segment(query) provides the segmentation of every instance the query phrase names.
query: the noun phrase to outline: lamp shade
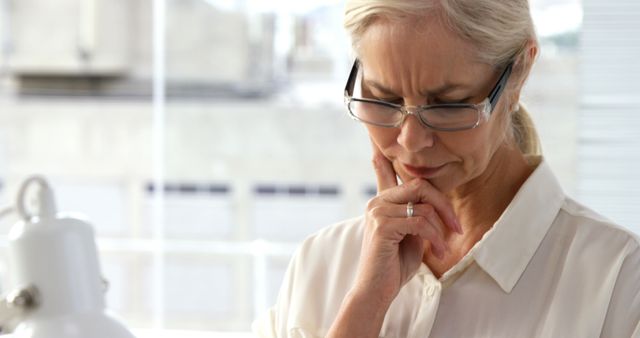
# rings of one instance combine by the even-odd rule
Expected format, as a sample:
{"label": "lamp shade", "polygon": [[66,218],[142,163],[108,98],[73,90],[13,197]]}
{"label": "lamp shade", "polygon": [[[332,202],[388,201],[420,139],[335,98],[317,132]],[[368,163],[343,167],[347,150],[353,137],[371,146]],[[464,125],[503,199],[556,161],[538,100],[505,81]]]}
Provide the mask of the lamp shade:
{"label": "lamp shade", "polygon": [[24,219],[15,224],[10,231],[8,247],[11,285],[15,288],[33,286],[37,292],[35,308],[27,312],[13,332],[13,338],[128,338],[135,337],[115,317],[106,310],[104,297],[105,282],[101,276],[100,267],[92,226],[81,219],[57,214],[52,202],[40,201],[44,206],[51,205],[50,212],[41,213],[37,216]]}

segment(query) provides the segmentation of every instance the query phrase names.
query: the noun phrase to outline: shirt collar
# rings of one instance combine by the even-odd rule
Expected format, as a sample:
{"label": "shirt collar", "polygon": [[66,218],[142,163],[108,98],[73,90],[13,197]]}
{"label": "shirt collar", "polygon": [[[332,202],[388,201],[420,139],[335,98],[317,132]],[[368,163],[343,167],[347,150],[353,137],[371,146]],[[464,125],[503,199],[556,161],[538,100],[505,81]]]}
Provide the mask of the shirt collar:
{"label": "shirt collar", "polygon": [[493,226],[471,250],[476,263],[496,281],[505,292],[510,293],[536,251],[554,220],[564,201],[565,195],[559,183],[546,162],[540,157],[533,157],[532,161],[541,162],[521,187],[511,202]]}

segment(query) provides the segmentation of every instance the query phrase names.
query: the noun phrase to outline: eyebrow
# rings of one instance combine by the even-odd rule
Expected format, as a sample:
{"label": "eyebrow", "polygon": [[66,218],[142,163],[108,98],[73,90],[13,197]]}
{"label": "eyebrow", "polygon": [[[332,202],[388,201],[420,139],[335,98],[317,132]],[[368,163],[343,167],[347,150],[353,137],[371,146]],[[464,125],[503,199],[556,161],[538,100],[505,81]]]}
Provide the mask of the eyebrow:
{"label": "eyebrow", "polygon": [[[435,96],[450,92],[457,89],[466,88],[471,88],[467,85],[459,84],[446,84],[433,90],[427,91],[422,91],[421,94],[426,97]],[[398,96],[394,91],[379,83],[373,80],[369,79],[365,79],[363,83],[369,87],[373,87],[382,93],[388,95],[393,95]]]}

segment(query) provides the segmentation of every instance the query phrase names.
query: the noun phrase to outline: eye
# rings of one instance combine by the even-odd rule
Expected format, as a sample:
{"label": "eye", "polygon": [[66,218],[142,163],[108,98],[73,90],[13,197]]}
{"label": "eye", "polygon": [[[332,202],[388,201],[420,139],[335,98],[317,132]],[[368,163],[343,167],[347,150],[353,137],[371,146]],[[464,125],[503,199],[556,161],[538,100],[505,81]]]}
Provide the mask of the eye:
{"label": "eye", "polygon": [[381,97],[373,94],[373,92],[367,88],[363,88],[362,92],[362,96],[366,98],[381,101],[388,103],[397,104],[401,105],[403,103],[403,99],[398,97]]}
{"label": "eye", "polygon": [[403,104],[403,99],[401,98],[374,98],[374,99],[388,103],[396,104],[400,105]]}
{"label": "eye", "polygon": [[390,97],[386,98],[378,97],[374,95],[369,95],[369,98],[375,100],[382,101],[386,103],[396,104],[398,105],[402,105],[404,100],[402,99],[404,98],[394,97]]}
{"label": "eye", "polygon": [[469,104],[472,97],[466,97],[462,99],[442,98],[435,98],[433,101],[434,104]]}

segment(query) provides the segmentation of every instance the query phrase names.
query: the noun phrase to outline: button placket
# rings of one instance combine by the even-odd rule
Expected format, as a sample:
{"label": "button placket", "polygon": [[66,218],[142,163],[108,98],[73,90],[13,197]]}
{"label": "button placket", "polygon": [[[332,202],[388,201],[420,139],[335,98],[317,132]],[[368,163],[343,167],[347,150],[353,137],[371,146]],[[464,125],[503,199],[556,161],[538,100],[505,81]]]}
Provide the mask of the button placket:
{"label": "button placket", "polygon": [[440,296],[438,292],[441,288],[440,281],[437,280],[434,275],[430,273],[427,273],[422,276],[422,286],[421,290],[422,294],[422,302],[420,306],[416,321],[410,331],[410,337],[419,337],[428,336],[433,326],[440,301]]}

